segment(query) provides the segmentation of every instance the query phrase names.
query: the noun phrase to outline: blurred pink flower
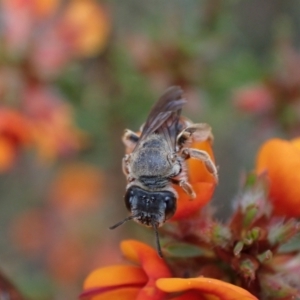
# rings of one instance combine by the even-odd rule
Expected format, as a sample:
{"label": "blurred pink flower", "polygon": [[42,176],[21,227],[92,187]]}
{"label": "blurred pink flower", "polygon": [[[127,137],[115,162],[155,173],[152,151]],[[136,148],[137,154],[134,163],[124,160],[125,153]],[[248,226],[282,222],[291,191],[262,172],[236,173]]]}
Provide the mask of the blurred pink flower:
{"label": "blurred pink flower", "polygon": [[272,95],[269,89],[265,86],[256,84],[258,85],[254,85],[245,87],[239,89],[234,92],[233,100],[234,104],[237,108],[243,112],[252,113],[263,113],[269,111],[273,108],[274,104],[274,100]]}

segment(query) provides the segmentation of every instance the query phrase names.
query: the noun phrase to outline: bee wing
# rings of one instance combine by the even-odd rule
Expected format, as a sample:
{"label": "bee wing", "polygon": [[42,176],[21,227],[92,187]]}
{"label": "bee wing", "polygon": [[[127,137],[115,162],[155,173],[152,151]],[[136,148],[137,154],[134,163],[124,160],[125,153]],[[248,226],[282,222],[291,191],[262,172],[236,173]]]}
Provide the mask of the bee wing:
{"label": "bee wing", "polygon": [[151,110],[149,115],[142,129],[141,135],[138,144],[144,139],[148,136],[153,133],[162,134],[168,142],[172,150],[174,150],[176,141],[177,134],[179,133],[178,122],[179,122],[181,110],[186,101],[183,97],[183,92],[181,88],[177,86],[174,86],[167,89],[165,93],[163,94]]}

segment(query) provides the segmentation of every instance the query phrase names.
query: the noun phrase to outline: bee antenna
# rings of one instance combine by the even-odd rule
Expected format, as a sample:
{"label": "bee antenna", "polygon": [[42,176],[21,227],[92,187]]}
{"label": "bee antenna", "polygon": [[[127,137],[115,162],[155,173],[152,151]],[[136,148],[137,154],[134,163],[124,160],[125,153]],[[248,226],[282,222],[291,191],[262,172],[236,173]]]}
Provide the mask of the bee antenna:
{"label": "bee antenna", "polygon": [[152,222],[152,226],[154,229],[155,233],[156,245],[158,254],[162,259],[163,257],[163,256],[160,243],[159,237],[157,224],[153,221]]}
{"label": "bee antenna", "polygon": [[137,217],[137,215],[132,215],[128,217],[127,217],[121,221],[110,227],[108,228],[111,230],[112,230],[120,226],[126,222],[131,220]]}

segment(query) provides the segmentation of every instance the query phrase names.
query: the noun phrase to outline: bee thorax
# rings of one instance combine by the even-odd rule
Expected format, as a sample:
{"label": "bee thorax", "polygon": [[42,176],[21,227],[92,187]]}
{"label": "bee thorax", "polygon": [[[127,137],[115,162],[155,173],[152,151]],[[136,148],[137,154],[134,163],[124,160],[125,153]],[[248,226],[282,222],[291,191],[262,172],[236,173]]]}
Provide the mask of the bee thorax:
{"label": "bee thorax", "polygon": [[168,184],[170,177],[172,177],[178,173],[180,169],[179,162],[173,161],[170,158],[170,153],[168,148],[166,142],[156,135],[152,135],[143,143],[139,146],[138,150],[133,153],[131,159],[131,171],[135,178],[137,178],[146,186],[153,188],[160,188],[165,186]]}
{"label": "bee thorax", "polygon": [[167,172],[170,168],[170,164],[167,159],[166,154],[162,152],[158,149],[154,149],[150,148],[151,149],[143,149],[138,153],[137,154],[132,161],[132,170],[133,172],[145,175],[161,175],[163,171],[163,173]]}

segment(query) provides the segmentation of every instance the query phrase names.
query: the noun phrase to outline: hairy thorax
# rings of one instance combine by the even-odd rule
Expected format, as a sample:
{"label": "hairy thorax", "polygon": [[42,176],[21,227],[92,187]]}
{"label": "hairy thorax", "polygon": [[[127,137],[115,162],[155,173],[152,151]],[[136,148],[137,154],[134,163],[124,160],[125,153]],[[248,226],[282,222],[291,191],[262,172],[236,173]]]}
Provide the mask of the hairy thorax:
{"label": "hairy thorax", "polygon": [[166,141],[159,135],[153,134],[146,139],[139,145],[137,150],[132,154],[131,161],[131,170],[135,177],[140,179],[144,184],[149,186],[154,185],[166,185],[170,178],[178,174],[180,170],[179,162],[171,160],[172,153],[170,152],[170,148]]}

